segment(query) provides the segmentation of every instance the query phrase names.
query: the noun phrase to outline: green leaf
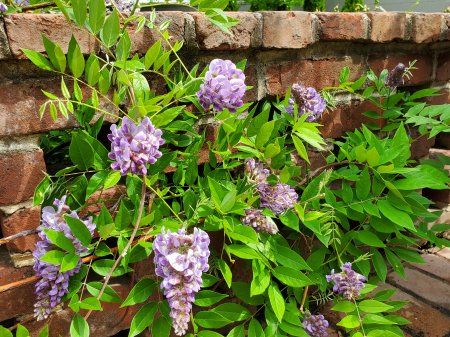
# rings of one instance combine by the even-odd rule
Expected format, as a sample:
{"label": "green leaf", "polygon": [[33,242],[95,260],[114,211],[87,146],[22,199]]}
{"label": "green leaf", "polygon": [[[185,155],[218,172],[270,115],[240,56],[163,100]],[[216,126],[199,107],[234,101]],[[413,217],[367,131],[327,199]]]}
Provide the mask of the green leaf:
{"label": "green leaf", "polygon": [[13,337],[13,334],[6,328],[0,325],[0,337]]}
{"label": "green leaf", "polygon": [[90,310],[101,311],[102,309],[102,307],[99,300],[97,298],[93,297],[89,297],[84,299],[79,303],[79,307],[82,309]]}
{"label": "green leaf", "polygon": [[94,162],[94,151],[91,145],[78,133],[74,133],[72,136],[72,140],[69,149],[69,155],[72,161],[77,167],[78,169],[82,170],[86,170],[92,166]]}
{"label": "green leaf", "polygon": [[50,71],[55,70],[50,62],[50,61],[41,54],[33,50],[25,49],[26,48],[21,48],[21,50],[33,64],[40,68],[44,70]]}
{"label": "green leaf", "polygon": [[368,314],[364,316],[363,320],[363,324],[375,324],[388,325],[392,325],[396,324],[396,323],[380,315],[372,314]]}
{"label": "green leaf", "polygon": [[229,253],[243,259],[251,259],[249,260],[255,259],[259,259],[261,258],[257,252],[256,252],[251,248],[247,246],[243,245],[235,244],[231,244],[233,245],[229,245],[225,248],[229,251]]}
{"label": "green leaf", "polygon": [[412,263],[421,264],[426,263],[426,262],[423,258],[418,252],[411,249],[404,248],[400,247],[393,247],[392,250],[403,260]]}
{"label": "green leaf", "polygon": [[61,263],[60,270],[61,273],[72,270],[77,267],[78,263],[79,265],[80,258],[77,254],[69,253],[64,256]]}
{"label": "green leaf", "polygon": [[116,229],[120,231],[128,227],[132,220],[131,215],[125,204],[123,200],[121,200],[119,210],[114,220],[115,221]]}
{"label": "green leaf", "polygon": [[[127,31],[125,31],[119,40],[119,41],[116,48],[116,57],[118,61],[126,61],[128,58],[130,54],[131,48],[131,40]],[[137,98],[142,97],[141,95],[136,95]]]}
{"label": "green leaf", "polygon": [[89,26],[93,34],[97,34],[101,29],[103,26],[105,18],[106,9],[104,0],[90,0],[89,5]]}
{"label": "green leaf", "polygon": [[356,238],[363,243],[370,246],[375,247],[385,247],[385,244],[379,239],[377,235],[367,230],[363,230],[356,233]]}
{"label": "green leaf", "polygon": [[234,322],[245,320],[251,316],[249,311],[247,309],[240,305],[235,303],[226,303],[218,306],[212,309],[211,308],[211,312],[217,313],[223,317],[225,317]]}
{"label": "green leaf", "polygon": [[277,266],[272,272],[275,277],[286,285],[294,287],[302,287],[313,284],[313,283],[309,278],[299,271],[288,267],[282,266]]}
{"label": "green leaf", "polygon": [[363,312],[372,313],[377,313],[386,312],[393,308],[392,306],[376,300],[364,300],[358,304],[359,309],[363,311]]}
{"label": "green leaf", "polygon": [[130,292],[125,300],[120,307],[122,308],[128,306],[144,302],[149,298],[156,288],[156,282],[150,279],[143,279],[137,283]]}
{"label": "green leaf", "polygon": [[91,54],[88,59],[86,63],[86,67],[85,76],[87,81],[89,85],[93,86],[96,85],[99,80],[100,76],[100,64],[98,59],[96,55],[95,54]]}
{"label": "green leaf", "polygon": [[230,288],[232,283],[232,274],[231,270],[227,264],[224,260],[220,259],[219,261],[218,259],[218,266],[226,282],[228,287]]}
{"label": "green leaf", "polygon": [[360,326],[360,322],[358,316],[354,315],[349,315],[345,317],[342,320],[336,324],[339,326],[341,326],[345,328],[352,329]]}
{"label": "green leaf", "polygon": [[160,54],[161,49],[162,45],[161,44],[161,40],[158,40],[148,49],[145,55],[144,62],[145,68],[148,69],[151,67],[156,60]]}
{"label": "green leaf", "polygon": [[47,54],[54,67],[61,72],[64,72],[66,67],[66,59],[65,55],[60,46],[54,43],[50,40],[44,35],[42,36],[43,40],[43,43]]}
{"label": "green leaf", "polygon": [[202,312],[198,312],[194,317],[194,320],[196,324],[202,327],[215,329],[223,327],[231,323],[233,323],[233,321],[228,318],[227,317],[215,312],[209,311],[200,311]]}
{"label": "green leaf", "polygon": [[76,313],[72,320],[70,326],[70,336],[73,337],[89,337],[90,332],[89,331],[89,327],[87,323],[84,318],[80,315]]}
{"label": "green leaf", "polygon": [[356,182],[356,194],[359,199],[359,200],[363,200],[367,198],[370,192],[371,187],[371,183],[369,171],[368,170],[366,166],[363,171],[362,171],[360,175],[360,179]]}
{"label": "green leaf", "polygon": [[279,322],[281,322],[283,318],[285,311],[285,302],[280,290],[279,289],[277,284],[273,283],[269,286],[268,290],[268,294],[271,307],[277,318]]}
{"label": "green leaf", "polygon": [[400,226],[408,229],[416,233],[416,229],[412,220],[410,216],[404,212],[399,210],[393,206],[386,200],[383,199],[378,201],[377,205],[382,214],[390,220],[396,224]]}
{"label": "green leaf", "polygon": [[215,304],[225,298],[229,296],[228,295],[219,293],[209,290],[202,290],[195,295],[195,300],[194,304],[198,306],[205,307]]}
{"label": "green leaf", "polygon": [[56,265],[60,265],[61,264],[63,259],[66,254],[64,252],[57,250],[51,250],[44,254],[40,259],[42,261],[52,264]]}
{"label": "green leaf", "polygon": [[151,330],[152,332],[152,336],[165,337],[169,337],[171,331],[172,325],[170,321],[164,317],[161,316],[153,322]]}
{"label": "green leaf", "polygon": [[[114,303],[118,303],[123,302],[121,298],[113,288],[107,285],[100,299],[101,301],[106,302]],[[86,284],[86,285],[88,292],[93,296],[97,297],[101,290],[103,286],[103,283],[99,282],[90,282]]]}
{"label": "green leaf", "polygon": [[256,244],[258,243],[258,239],[256,231],[252,228],[248,226],[247,226],[239,224],[235,225],[232,231],[227,231],[228,236],[234,240],[238,240],[244,243],[251,243]]}
{"label": "green leaf", "polygon": [[71,39],[69,43],[68,52],[67,54],[69,67],[72,72],[72,73],[75,78],[79,78],[83,73],[85,68],[85,60],[78,43],[73,35],[72,35]]}
{"label": "green leaf", "polygon": [[80,27],[83,26],[87,16],[87,5],[86,0],[74,0],[76,1],[72,1],[72,4],[74,16],[74,20],[76,24]]}
{"label": "green leaf", "polygon": [[253,276],[252,281],[250,287],[250,295],[253,296],[261,294],[266,290],[270,283],[271,279],[269,272],[261,261],[257,260],[252,260],[252,268]]}
{"label": "green leaf", "polygon": [[405,277],[405,274],[403,266],[400,259],[389,249],[385,247],[384,251],[387,259],[396,273],[398,273],[400,276]]}
{"label": "green leaf", "polygon": [[55,230],[49,229],[43,229],[43,230],[50,241],[58,247],[70,253],[75,253],[75,248],[72,241],[65,236],[64,233]]}
{"label": "green leaf", "polygon": [[[18,323],[16,333],[16,337],[29,337],[30,335],[29,331],[22,325]],[[0,334],[1,336],[1,332],[0,330]]]}
{"label": "green leaf", "polygon": [[87,247],[90,243],[92,238],[92,236],[89,230],[84,223],[80,220],[69,215],[65,215],[64,218],[67,224],[70,228],[75,237],[80,240],[83,245],[83,246]]}
{"label": "green leaf", "polygon": [[346,300],[343,300],[339,302],[334,306],[333,306],[332,310],[335,311],[341,312],[348,313],[355,311],[356,308],[354,303]]}
{"label": "green leaf", "polygon": [[222,337],[224,336],[216,332],[209,330],[202,330],[196,335],[199,337]]}
{"label": "green leaf", "polygon": [[[106,276],[111,269],[114,263],[114,260],[108,259],[102,259],[100,260],[95,261],[92,265],[92,269],[98,274],[102,276]],[[117,267],[112,274],[113,277],[119,276],[123,275],[129,271],[129,269],[126,269],[122,267]]]}
{"label": "green leaf", "polygon": [[275,121],[273,120],[263,124],[258,133],[256,137],[255,144],[256,148],[260,149],[264,148],[264,147],[268,141],[269,141],[275,126]]}
{"label": "green leaf", "polygon": [[276,251],[275,258],[277,262],[287,267],[298,270],[312,270],[305,261],[298,253],[293,250],[289,248],[284,246],[278,245],[276,247]]}
{"label": "green leaf", "polygon": [[387,275],[387,268],[386,263],[383,257],[379,251],[375,249],[371,249],[372,257],[372,263],[377,274],[381,281],[385,282]]}
{"label": "green leaf", "polygon": [[[39,333],[38,337],[47,337],[49,336],[48,325],[45,325],[44,327]],[[58,1],[60,0],[56,0]]]}
{"label": "green leaf", "polygon": [[297,215],[293,211],[289,210],[289,211],[285,213],[280,215],[279,218],[284,225],[298,232],[299,232],[299,219]]}
{"label": "green leaf", "polygon": [[114,171],[110,172],[104,182],[104,189],[108,189],[116,185],[120,181],[121,177],[120,172],[118,171]]}
{"label": "green leaf", "polygon": [[245,337],[245,329],[243,324],[235,327],[228,333],[227,337]]}
{"label": "green leaf", "polygon": [[248,329],[248,337],[265,337],[265,335],[263,329],[261,325],[256,319],[252,319],[250,322]]}
{"label": "green leaf", "polygon": [[156,312],[158,307],[156,302],[152,302],[144,305],[133,318],[128,336],[129,337],[133,337],[138,335],[146,328],[152,324],[154,316]]}
{"label": "green leaf", "polygon": [[372,330],[368,332],[367,337],[402,337],[397,334],[388,330],[382,330],[376,329],[378,330]]}
{"label": "green leaf", "polygon": [[116,10],[115,10],[107,17],[102,29],[100,32],[100,37],[101,39],[105,44],[108,48],[115,44],[119,36],[120,31],[120,27],[119,18]]}

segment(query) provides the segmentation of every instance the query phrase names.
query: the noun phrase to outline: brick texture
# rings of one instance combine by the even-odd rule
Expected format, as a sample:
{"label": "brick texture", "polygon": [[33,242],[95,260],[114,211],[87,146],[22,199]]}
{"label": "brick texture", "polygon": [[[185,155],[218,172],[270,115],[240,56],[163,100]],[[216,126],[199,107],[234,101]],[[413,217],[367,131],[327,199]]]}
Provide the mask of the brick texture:
{"label": "brick texture", "polygon": [[382,43],[397,40],[402,40],[406,38],[406,31],[407,15],[406,13],[386,12],[381,13],[379,12],[373,12],[367,14],[371,21],[370,41]]}
{"label": "brick texture", "polygon": [[443,53],[438,56],[437,62],[436,77],[436,81],[446,82],[450,81],[450,53],[446,52],[448,53]]}
{"label": "brick texture", "polygon": [[441,34],[442,16],[441,14],[415,14],[412,18],[412,40],[416,43],[423,43],[434,42],[439,40]]}
{"label": "brick texture", "polygon": [[254,14],[242,12],[243,13],[232,13],[229,15],[241,21],[239,24],[231,29],[232,35],[227,34],[217,27],[213,26],[203,14],[199,13],[191,13],[191,14],[195,22],[195,28],[197,36],[197,42],[200,49],[205,50],[227,50],[246,49],[258,45],[258,20]]}
{"label": "brick texture", "polygon": [[11,55],[7,38],[4,26],[3,18],[1,16],[0,21],[0,60],[9,58]]}
{"label": "brick texture", "polygon": [[367,39],[368,25],[368,19],[366,14],[360,13],[316,13],[320,23],[320,40],[326,41],[359,40]]}
{"label": "brick texture", "polygon": [[263,29],[262,46],[265,48],[284,48],[288,49],[299,48],[304,48],[315,41],[313,27],[313,15],[306,12],[262,12],[263,18]]}
{"label": "brick texture", "polygon": [[2,168],[0,171],[0,205],[4,205],[15,204],[26,200],[33,196],[35,188],[44,176],[45,166],[42,150],[38,149],[30,152],[10,152],[0,154],[0,167]]}
{"label": "brick texture", "polygon": [[[40,225],[40,207],[37,206],[32,208],[27,208],[19,210],[7,217],[0,216],[1,229],[4,237],[10,236],[27,230],[34,230]],[[22,253],[26,251],[33,251],[35,247],[35,244],[39,239],[36,234],[18,238],[7,244],[9,251]]]}

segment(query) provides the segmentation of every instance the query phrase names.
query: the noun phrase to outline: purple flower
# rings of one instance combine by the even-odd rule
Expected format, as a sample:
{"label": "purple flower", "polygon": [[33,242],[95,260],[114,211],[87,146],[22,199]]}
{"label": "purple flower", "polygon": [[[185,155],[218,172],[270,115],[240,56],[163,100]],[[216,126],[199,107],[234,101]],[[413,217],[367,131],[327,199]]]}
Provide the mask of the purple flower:
{"label": "purple flower", "polygon": [[255,159],[251,158],[252,159],[247,159],[245,162],[245,172],[247,176],[249,181],[252,183],[265,183],[268,176],[269,176],[270,172],[268,169],[264,168],[264,165],[260,162],[256,161]]}
{"label": "purple flower", "polygon": [[328,321],[324,318],[324,316],[320,314],[318,315],[311,315],[310,313],[306,313],[305,317],[303,321],[303,326],[309,336],[314,337],[327,337],[328,335],[327,329],[329,325]]}
{"label": "purple flower", "polygon": [[0,13],[5,12],[9,9],[8,8],[5,3],[1,2],[0,3]]}
{"label": "purple flower", "polygon": [[246,209],[245,212],[246,216],[242,217],[242,223],[249,226],[253,227],[256,231],[261,232],[266,232],[270,234],[275,234],[279,231],[277,226],[272,219],[263,215],[261,210],[253,209]]}
{"label": "purple flower", "polygon": [[158,148],[166,142],[161,138],[162,134],[161,130],[155,128],[148,117],[145,117],[139,126],[136,126],[132,120],[125,116],[122,121],[122,125],[118,129],[117,125],[111,125],[111,134],[108,135],[108,138],[111,142],[111,151],[109,154],[109,158],[116,161],[110,167],[115,170],[120,170],[122,177],[129,173],[147,175],[147,163],[154,164],[158,158],[162,155]]}
{"label": "purple flower", "polygon": [[404,78],[407,67],[402,63],[399,63],[391,70],[386,78],[386,85],[392,89],[393,90],[394,88],[404,84]]}
{"label": "purple flower", "polygon": [[15,3],[19,6],[28,6],[30,4],[29,1],[30,0],[14,0]]}
{"label": "purple flower", "polygon": [[[36,243],[36,248],[33,254],[35,261],[34,268],[37,276],[42,278],[36,283],[35,291],[37,300],[34,306],[35,317],[39,320],[46,319],[49,315],[52,309],[61,302],[62,297],[68,292],[69,278],[80,270],[81,262],[81,258],[74,269],[60,273],[60,266],[40,260],[46,253],[56,248],[49,239],[43,229],[49,229],[61,232],[72,242],[75,248],[75,254],[79,256],[86,253],[88,250],[74,235],[64,218],[66,214],[74,218],[79,219],[76,212],[69,213],[69,207],[65,204],[66,196],[62,196],[61,200],[55,199],[54,204],[57,208],[49,206],[43,208],[41,224],[38,228],[38,234],[41,240]],[[82,222],[86,225],[92,236],[96,225],[92,221],[92,216]]]}
{"label": "purple flower", "polygon": [[200,90],[197,94],[200,103],[205,110],[209,110],[212,105],[214,111],[221,111],[226,108],[233,113],[237,111],[235,110],[243,105],[242,99],[246,91],[245,76],[242,70],[236,68],[236,66],[232,61],[228,60],[214,59],[210,64],[205,76],[204,83],[200,86]]}
{"label": "purple flower", "polygon": [[296,103],[298,107],[298,112],[299,116],[309,113],[307,120],[311,122],[316,120],[320,118],[322,114],[326,107],[325,101],[315,89],[311,87],[306,87],[300,84],[296,83],[292,85],[292,89],[291,93],[292,97],[288,101],[288,107],[286,107],[286,111],[293,116],[294,114],[294,103]]}
{"label": "purple flower", "polygon": [[352,270],[352,265],[349,261],[341,267],[341,272],[336,275],[333,268],[330,275],[326,275],[327,282],[333,281],[334,283],[333,291],[339,294],[343,294],[344,298],[348,300],[353,300],[360,296],[360,291],[364,286],[364,282],[367,280],[364,276]]}
{"label": "purple flower", "polygon": [[298,194],[290,186],[286,184],[278,183],[273,186],[267,183],[260,183],[257,187],[260,197],[260,207],[269,209],[276,215],[284,213],[290,209],[293,208],[298,198]]}
{"label": "purple flower", "polygon": [[181,336],[186,333],[190,319],[190,312],[195,298],[195,294],[199,291],[202,284],[202,273],[209,269],[208,258],[210,254],[209,247],[210,240],[207,233],[199,229],[195,228],[193,234],[186,234],[185,230],[181,229],[176,233],[166,232],[163,230],[161,234],[156,237],[153,243],[153,250],[155,254],[154,262],[156,266],[155,272],[157,276],[162,277],[161,288],[164,289],[164,294],[168,301],[171,311],[170,315],[173,321],[174,330],[177,335]]}

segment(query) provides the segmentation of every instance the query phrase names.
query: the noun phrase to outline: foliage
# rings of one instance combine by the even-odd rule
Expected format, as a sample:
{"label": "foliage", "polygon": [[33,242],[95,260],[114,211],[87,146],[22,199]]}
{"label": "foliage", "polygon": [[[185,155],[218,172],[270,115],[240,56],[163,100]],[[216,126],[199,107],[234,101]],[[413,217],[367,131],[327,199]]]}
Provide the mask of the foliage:
{"label": "foliage", "polygon": [[[234,113],[226,110],[211,112],[200,105],[197,93],[208,74],[197,65],[189,70],[178,55],[183,43],[172,41],[167,30],[170,22],[159,22],[154,12],[147,17],[135,15],[125,16],[116,9],[107,14],[103,0],[90,0],[88,4],[81,0],[75,7],[59,1],[58,8],[70,21],[94,35],[101,45],[101,51],[84,58],[77,40],[72,36],[67,53],[57,44],[43,36],[46,55],[30,50],[22,50],[36,66],[61,75],[61,97],[44,91],[48,99],[40,109],[41,115],[49,112],[54,119],[75,115],[82,127],[72,131],[67,154],[70,165],[45,178],[36,189],[35,204],[49,205],[66,194],[68,207],[80,214],[90,212],[91,196],[100,191],[99,211],[92,213],[98,236],[91,241],[80,223],[69,217],[64,218],[72,233],[87,248],[91,263],[83,265],[71,279],[65,302],[74,313],[70,329],[71,337],[89,336],[89,315],[94,310],[101,310],[104,302],[119,303],[121,307],[143,304],[132,320],[129,336],[135,336],[149,328],[155,336],[169,336],[172,325],[169,302],[162,297],[159,278],[144,278],[136,282],[125,300],[108,284],[111,278],[130,273],[138,261],[149,266],[155,237],[180,230],[189,232],[206,231],[213,242],[210,246],[209,271],[202,274],[202,288],[195,296],[195,314],[191,313],[192,327],[187,336],[247,336],[308,336],[302,322],[311,313],[321,312],[321,302],[334,301],[333,310],[346,314],[338,324],[354,337],[403,336],[400,326],[409,322],[393,313],[405,304],[390,300],[392,291],[375,292],[377,282],[386,280],[388,267],[404,277],[404,262],[424,262],[417,250],[422,239],[438,246],[449,246],[449,242],[436,234],[449,228],[441,223],[428,229],[428,223],[437,219],[440,213],[427,211],[432,202],[417,192],[421,188],[447,189],[450,179],[441,164],[433,161],[416,162],[411,159],[410,125],[418,125],[421,133],[431,136],[448,130],[449,105],[434,107],[416,101],[437,92],[427,90],[410,94],[386,86],[387,70],[377,76],[371,71],[355,82],[349,82],[349,68],[342,69],[339,88],[327,88],[322,93],[332,110],[333,94],[344,89],[377,105],[387,123],[383,128],[368,124],[328,144],[320,133],[320,123],[309,121],[310,113],[302,114],[297,101],[291,114],[285,110],[292,103],[289,92],[283,101],[246,103]],[[138,175],[112,170],[108,144],[99,137],[104,118],[94,121],[95,114],[139,122],[147,116],[154,127],[162,130],[165,145],[159,148],[163,155]],[[297,194],[299,199],[290,200],[288,210],[276,215],[267,207],[260,213],[279,228],[271,234],[241,223],[246,210],[262,208],[262,193],[244,168],[250,157],[262,164],[264,186],[269,189],[281,185]],[[356,271],[368,280],[358,297],[350,300],[332,292],[326,276],[351,261]],[[60,232],[47,230],[47,236],[57,249],[45,257],[46,261],[65,269],[80,262],[72,242]],[[133,53],[128,25],[135,23],[138,31],[147,26],[161,37],[141,56]],[[230,22],[221,13],[228,1],[213,1],[216,9],[197,1],[199,8],[222,18],[212,17],[213,22],[228,30]],[[126,193],[117,200],[101,200],[102,192],[119,184],[124,184]],[[314,170],[310,168],[310,151],[322,153],[328,164]],[[201,126],[212,121],[217,128],[216,136]],[[166,90],[157,90],[157,79],[166,82]],[[238,69],[245,69],[244,61],[236,65]],[[199,157],[209,160],[199,166]],[[369,116],[379,118],[378,114],[367,112]],[[174,256],[162,254],[166,260]]]}
{"label": "foliage", "polygon": [[326,0],[305,0],[304,3],[303,9],[306,11],[325,11],[325,8]]}

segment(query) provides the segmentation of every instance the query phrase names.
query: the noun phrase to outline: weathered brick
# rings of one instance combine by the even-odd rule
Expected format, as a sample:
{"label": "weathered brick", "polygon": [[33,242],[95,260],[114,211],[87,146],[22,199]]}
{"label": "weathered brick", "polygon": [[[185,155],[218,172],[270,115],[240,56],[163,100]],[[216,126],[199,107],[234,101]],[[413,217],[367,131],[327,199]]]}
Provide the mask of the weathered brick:
{"label": "weathered brick", "polygon": [[293,49],[298,49],[303,48],[315,42],[313,26],[313,15],[306,12],[262,12],[263,18],[263,30],[262,45],[264,48]]}
{"label": "weathered brick", "polygon": [[[34,230],[40,225],[40,207],[37,206],[32,208],[27,208],[19,210],[9,216],[4,218],[0,215],[0,221],[2,232],[4,237],[10,236],[27,230]],[[33,251],[35,247],[35,243],[39,240],[37,234],[17,238],[6,245],[11,252],[18,252]]]}
{"label": "weathered brick", "polygon": [[444,309],[450,308],[450,285],[446,283],[437,281],[436,279],[410,267],[406,267],[405,270],[406,277],[403,279],[393,272],[388,275],[388,282],[394,286],[404,289],[420,299],[424,300],[434,307],[438,307]]}
{"label": "weathered brick", "polygon": [[380,43],[388,42],[396,40],[402,40],[406,38],[406,32],[407,14],[398,12],[371,12],[367,14],[371,21],[371,27],[370,40],[374,42],[382,42]]}
{"label": "weathered brick", "polygon": [[375,55],[370,55],[368,60],[369,66],[375,73],[375,74],[379,75],[383,69],[392,70],[399,62],[408,65],[412,60],[417,60],[415,67],[417,68],[412,71],[412,76],[409,80],[405,77],[405,85],[417,85],[421,84],[430,83],[433,79],[433,60],[431,55],[421,55],[413,54],[409,55],[397,54],[392,54],[387,56]]}
{"label": "weathered brick", "polygon": [[[401,290],[396,289],[396,293],[390,299],[394,301],[408,301],[407,305],[403,308],[394,314],[402,316],[412,322],[407,326],[409,331],[410,330],[415,332],[414,336],[435,337],[442,337],[447,336],[447,333],[450,332],[450,318],[438,310],[420,300],[417,296],[411,295]],[[395,289],[391,286],[383,283],[378,290]],[[427,285],[427,287],[432,288],[438,281],[432,283]]]}
{"label": "weathered brick", "polygon": [[15,268],[11,260],[8,251],[4,247],[0,247],[0,287],[23,279],[34,275],[34,272],[31,267]]}
{"label": "weathered brick", "polygon": [[245,103],[246,102],[256,101],[258,99],[257,94],[258,96],[258,85],[257,70],[255,66],[250,65],[246,67],[245,72],[244,71],[246,78],[244,83],[248,86],[252,86],[252,89],[246,91],[246,93],[243,99]]}
{"label": "weathered brick", "polygon": [[319,128],[324,138],[340,138],[347,132],[353,131],[364,123],[368,123],[377,124],[381,126],[382,120],[375,120],[363,115],[364,112],[371,111],[382,112],[370,102],[366,101],[362,102],[357,100],[351,102],[338,105],[335,109],[324,112],[320,121],[323,126]]}
{"label": "weathered brick", "polygon": [[358,56],[356,57],[332,58],[320,60],[301,60],[288,62],[281,64],[275,64],[267,66],[265,70],[266,88],[267,94],[271,96],[280,95],[284,95],[288,87],[297,82],[300,82],[307,86],[311,86],[320,89],[327,86],[334,86],[338,85],[339,79],[339,73],[344,66],[350,67],[350,81],[357,79],[365,72],[366,68],[362,57]]}
{"label": "weathered brick", "polygon": [[445,25],[447,29],[447,34],[446,36],[447,40],[450,40],[450,14],[448,13],[444,13],[445,23]]}
{"label": "weathered brick", "polygon": [[444,248],[437,252],[437,256],[438,255],[448,260],[450,260],[450,249],[449,247],[445,247],[447,248]]}
{"label": "weathered brick", "polygon": [[46,36],[52,41],[60,45],[63,51],[67,52],[69,42],[73,33],[78,42],[83,53],[88,54],[96,49],[96,40],[85,30],[79,29],[74,26],[69,24],[66,19],[62,14],[14,14],[5,17],[5,24],[11,51],[14,56],[20,58],[26,58],[20,48],[31,49],[40,52],[46,52],[42,40],[42,35]]}
{"label": "weathered brick", "polygon": [[[413,264],[414,268],[416,268],[426,272],[432,275],[437,278],[443,279],[450,283],[450,261],[442,257],[432,254],[423,254],[422,256],[426,263],[422,264]],[[447,223],[450,224],[450,221]]]}
{"label": "weathered brick", "polygon": [[[437,96],[426,97],[424,101],[428,104],[434,105],[445,104],[450,103],[450,89],[444,88],[439,91]],[[437,137],[438,139],[441,135],[443,136],[447,135],[445,134],[441,134]],[[444,144],[440,144],[440,146],[444,146]],[[450,147],[450,142],[446,143],[449,144]]]}
{"label": "weathered brick", "polygon": [[359,40],[363,40],[367,38],[368,30],[368,20],[365,13],[316,13],[320,23],[319,35],[321,40],[328,41],[340,41]]}
{"label": "weathered brick", "polygon": [[5,30],[4,25],[3,17],[0,17],[0,60],[9,58],[11,57],[11,53],[9,47],[8,41]]}
{"label": "weathered brick", "polygon": [[417,128],[409,128],[410,137],[414,140],[411,146],[411,159],[417,160],[422,158],[428,155],[430,150],[435,144],[435,137],[429,138],[428,139],[428,135],[421,135]]}
{"label": "weathered brick", "polygon": [[[137,25],[134,22],[127,27],[127,29],[132,42],[131,55],[135,53],[144,54],[147,52],[148,48],[161,38],[159,34],[155,29],[151,29],[145,26],[140,32],[136,33]],[[176,41],[184,42],[185,22],[186,21],[184,13],[175,11],[173,12],[158,12],[156,17],[155,26],[167,21],[171,21],[168,29],[171,45]],[[151,13],[145,13],[144,16],[148,18]]]}
{"label": "weathered brick", "polygon": [[446,52],[448,53],[443,53],[439,55],[437,60],[436,77],[436,81],[439,81],[446,82],[450,81],[450,53]]}
{"label": "weathered brick", "polygon": [[4,205],[15,204],[26,200],[33,196],[35,187],[36,187],[43,177],[45,169],[46,169],[42,150],[37,149],[29,152],[14,152],[0,153],[0,167],[2,168],[0,171],[0,205]]}
{"label": "weathered brick", "polygon": [[228,50],[247,49],[256,46],[258,37],[258,20],[254,13],[239,12],[237,13],[229,13],[230,16],[239,20],[239,24],[231,28],[232,35],[227,34],[220,29],[209,22],[209,21],[203,13],[190,13],[195,22],[196,38],[199,48],[203,50]]}
{"label": "weathered brick", "polygon": [[442,14],[438,14],[426,13],[428,14],[420,13],[415,13],[412,18],[412,41],[416,43],[426,43],[438,41],[440,37],[441,32],[442,18]]}

